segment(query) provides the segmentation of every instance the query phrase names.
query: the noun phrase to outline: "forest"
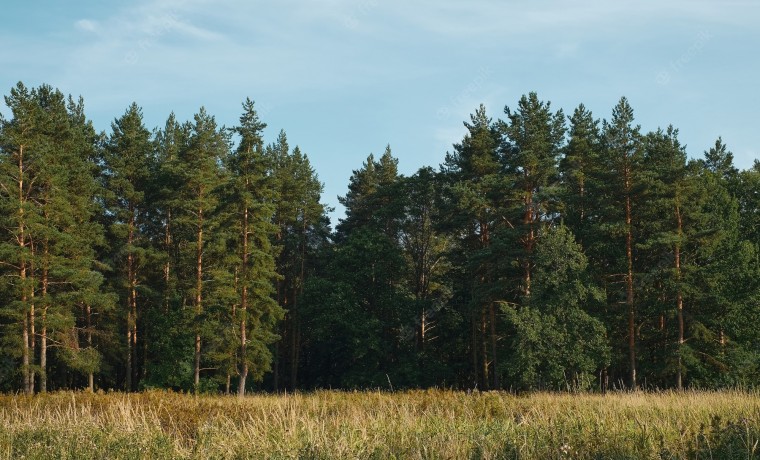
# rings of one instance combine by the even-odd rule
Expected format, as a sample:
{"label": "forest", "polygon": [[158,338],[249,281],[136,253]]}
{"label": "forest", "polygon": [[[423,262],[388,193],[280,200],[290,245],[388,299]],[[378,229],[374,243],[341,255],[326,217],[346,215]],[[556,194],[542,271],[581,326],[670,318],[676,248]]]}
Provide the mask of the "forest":
{"label": "forest", "polygon": [[747,170],[738,169],[723,138],[688,155],[673,126],[642,133],[624,96],[602,120],[581,104],[568,116],[531,92],[493,118],[481,104],[464,124],[467,134],[447,152],[441,152],[442,164],[402,176],[390,147],[357,166],[340,201],[346,213],[332,229],[320,182],[306,152],[290,146],[284,130],[269,145],[264,142],[265,125],[250,98],[243,102],[238,126],[222,127],[203,107],[187,122],[170,115],[162,128],[149,129],[136,102],[112,121],[110,132],[97,132],[85,113],[84,102],[46,84],[32,89],[20,83],[5,96],[6,114],[0,125],[0,392],[35,393],[65,389],[138,391],[152,389],[236,394],[322,389],[410,389],[423,388],[586,391],[621,389],[683,389],[754,388],[760,377],[760,160]]}

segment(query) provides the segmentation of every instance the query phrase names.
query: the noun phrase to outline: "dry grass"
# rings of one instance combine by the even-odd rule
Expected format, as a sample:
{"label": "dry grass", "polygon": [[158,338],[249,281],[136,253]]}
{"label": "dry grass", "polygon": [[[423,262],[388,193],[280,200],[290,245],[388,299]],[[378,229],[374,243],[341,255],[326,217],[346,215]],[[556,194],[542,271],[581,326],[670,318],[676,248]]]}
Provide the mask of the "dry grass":
{"label": "dry grass", "polygon": [[307,458],[311,459],[354,458],[548,459],[667,458],[757,458],[760,439],[760,394],[739,392],[710,392],[613,394],[605,395],[542,394],[519,396],[503,393],[467,393],[435,390],[398,393],[362,392],[323,392],[289,395],[257,395],[244,398],[187,395],[155,391],[138,394],[96,394],[65,392],[33,397],[0,396],[0,459],[55,458],[67,459],[99,458]]}

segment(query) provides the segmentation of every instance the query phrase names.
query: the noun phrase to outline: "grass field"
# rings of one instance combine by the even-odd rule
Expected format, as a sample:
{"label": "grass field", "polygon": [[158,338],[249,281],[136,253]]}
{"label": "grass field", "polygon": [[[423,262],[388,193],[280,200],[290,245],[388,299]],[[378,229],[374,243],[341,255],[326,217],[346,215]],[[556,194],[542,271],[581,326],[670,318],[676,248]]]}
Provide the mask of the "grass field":
{"label": "grass field", "polygon": [[434,390],[397,393],[365,392],[320,392],[289,395],[255,395],[244,398],[188,395],[162,392],[97,394],[64,392],[32,397],[0,395],[0,459],[43,458],[78,459],[125,458],[296,458],[319,459],[346,458],[441,458],[462,459],[485,458],[567,459],[670,458],[757,459],[760,448],[760,393],[712,392],[610,394],[606,395],[541,394],[518,396],[506,393],[468,393]]}

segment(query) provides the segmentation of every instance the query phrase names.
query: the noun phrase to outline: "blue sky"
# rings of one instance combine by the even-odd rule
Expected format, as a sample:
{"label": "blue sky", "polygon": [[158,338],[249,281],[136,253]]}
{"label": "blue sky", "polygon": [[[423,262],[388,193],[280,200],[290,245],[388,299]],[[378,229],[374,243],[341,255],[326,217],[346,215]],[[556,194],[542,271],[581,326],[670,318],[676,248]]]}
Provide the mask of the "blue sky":
{"label": "blue sky", "polygon": [[505,104],[514,107],[521,95],[533,90],[569,115],[581,101],[599,118],[608,118],[617,100],[626,95],[644,132],[673,123],[690,155],[699,157],[720,135],[735,154],[737,167],[746,168],[760,155],[760,58],[760,3],[755,0],[522,1],[378,0],[247,1],[155,0],[124,2],[42,0],[33,2],[4,2],[0,43],[0,92],[5,95],[18,80],[31,87],[45,82],[84,99],[87,113],[99,130],[110,131],[110,122],[135,101],[143,108],[147,127],[162,126],[172,110],[180,120],[188,119],[204,105],[220,124],[235,125],[246,97],[255,100],[262,118],[269,126],[265,134],[269,143],[285,128],[290,143],[307,153],[325,186],[323,201],[336,207],[336,196],[344,194],[352,170],[359,168],[369,153],[380,154],[389,143],[403,173],[410,174],[423,165],[439,166],[447,150],[464,135],[463,121],[483,102],[494,119],[502,117]]}

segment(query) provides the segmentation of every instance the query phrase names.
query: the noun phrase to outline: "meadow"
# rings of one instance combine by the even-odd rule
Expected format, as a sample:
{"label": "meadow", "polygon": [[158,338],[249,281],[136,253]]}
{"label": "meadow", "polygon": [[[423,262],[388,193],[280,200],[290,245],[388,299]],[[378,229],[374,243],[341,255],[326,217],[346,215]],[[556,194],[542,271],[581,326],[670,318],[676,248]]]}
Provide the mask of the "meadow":
{"label": "meadow", "polygon": [[106,458],[143,459],[247,458],[362,459],[481,459],[695,459],[757,459],[760,440],[760,394],[752,392],[612,393],[606,395],[533,393],[525,396],[499,392],[471,393],[440,390],[423,390],[396,393],[323,391],[282,395],[253,395],[242,398],[227,396],[199,396],[159,391],[139,393],[104,393],[60,392],[30,397],[15,395],[0,396],[0,459],[95,459]]}

